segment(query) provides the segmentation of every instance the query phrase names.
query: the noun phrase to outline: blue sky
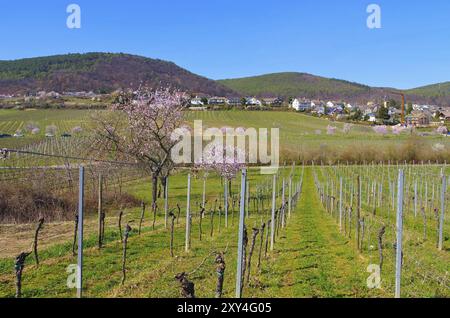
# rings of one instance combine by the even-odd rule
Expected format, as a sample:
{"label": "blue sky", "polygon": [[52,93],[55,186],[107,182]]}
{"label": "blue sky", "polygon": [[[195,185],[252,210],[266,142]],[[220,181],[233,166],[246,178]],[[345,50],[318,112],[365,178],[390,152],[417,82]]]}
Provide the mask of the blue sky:
{"label": "blue sky", "polygon": [[[450,1],[446,0],[338,0],[136,0],[121,1],[117,0],[42,0],[38,1],[20,0],[0,0],[0,59],[4,60],[72,52],[90,52],[95,51],[122,52],[169,60],[195,73],[214,79],[241,77],[283,71],[307,72],[318,75],[349,80],[375,86],[390,86],[400,88],[409,88],[439,82],[450,81]],[[66,7],[72,3],[80,5],[82,12],[82,29],[71,30],[66,27]],[[381,6],[382,29],[369,29],[366,25],[367,16],[366,9],[372,2]]]}

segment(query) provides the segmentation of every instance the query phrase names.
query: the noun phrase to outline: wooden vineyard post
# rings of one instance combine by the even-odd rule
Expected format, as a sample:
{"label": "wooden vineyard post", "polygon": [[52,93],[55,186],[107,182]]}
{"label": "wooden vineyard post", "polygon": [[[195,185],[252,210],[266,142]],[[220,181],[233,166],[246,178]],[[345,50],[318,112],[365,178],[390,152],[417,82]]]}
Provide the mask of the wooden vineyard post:
{"label": "wooden vineyard post", "polygon": [[243,251],[244,235],[245,213],[246,196],[247,175],[247,171],[242,169],[241,183],[240,206],[239,226],[238,241],[237,269],[236,282],[236,298],[242,298],[242,284],[243,266],[246,266],[243,262]]}
{"label": "wooden vineyard post", "polygon": [[191,226],[190,217],[190,201],[191,181],[191,176],[192,175],[188,174],[187,194],[187,198],[186,217],[186,225],[185,244],[185,251],[188,252],[190,248],[190,224]]}
{"label": "wooden vineyard post", "polygon": [[272,201],[271,222],[271,228],[270,250],[273,251],[274,249],[274,245],[275,225],[275,219],[276,199],[276,183],[277,178],[276,174],[274,174],[273,178],[273,182]]}
{"label": "wooden vineyard post", "polygon": [[165,182],[164,198],[164,202],[165,220],[165,227],[167,230],[168,222],[169,213],[168,208],[168,200],[169,182],[169,177],[166,177]]}
{"label": "wooden vineyard post", "polygon": [[342,232],[343,224],[342,225],[343,213],[342,207],[343,193],[343,179],[341,175],[340,179],[340,183],[339,198],[339,222],[340,232]]}
{"label": "wooden vineyard post", "polygon": [[82,273],[83,267],[83,224],[84,214],[83,216],[84,210],[84,166],[79,166],[79,187],[78,210],[78,246],[77,269],[76,281],[77,289],[77,297],[82,299],[82,281],[83,277]]}
{"label": "wooden vineyard post", "polygon": [[442,177],[441,196],[441,209],[439,225],[439,236],[438,247],[439,251],[443,251],[443,229],[444,225],[445,209],[445,198],[447,181],[446,177],[443,173]]}
{"label": "wooden vineyard post", "polygon": [[103,177],[101,173],[100,172],[98,179],[98,248],[100,249],[102,246],[102,223],[103,203]]}
{"label": "wooden vineyard post", "polygon": [[403,235],[402,237],[403,225],[403,208],[404,174],[403,170],[399,170],[397,196],[397,208],[396,231],[396,237],[397,235],[396,244],[396,265],[395,288],[395,298],[400,298],[401,294],[401,282],[402,260],[402,243]]}

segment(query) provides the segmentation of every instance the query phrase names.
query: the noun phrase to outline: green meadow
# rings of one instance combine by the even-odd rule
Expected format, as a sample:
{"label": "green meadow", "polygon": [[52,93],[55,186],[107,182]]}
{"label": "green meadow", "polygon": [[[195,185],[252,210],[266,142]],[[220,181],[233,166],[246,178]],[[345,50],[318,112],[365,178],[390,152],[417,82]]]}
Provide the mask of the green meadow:
{"label": "green meadow", "polygon": [[[343,132],[344,123],[337,122],[293,112],[283,111],[237,111],[228,111],[186,112],[185,120],[187,124],[193,126],[194,120],[202,120],[204,128],[210,127],[279,128],[281,159],[303,161],[361,161],[414,160],[418,161],[439,160],[448,155],[450,151],[450,143],[447,137],[431,134],[425,137],[421,137],[416,134],[412,137],[408,132],[397,135],[390,133],[384,136],[375,133],[370,126],[354,124],[348,133]],[[92,111],[86,110],[0,110],[0,133],[14,134],[19,129],[23,130],[28,123],[35,123],[40,129],[40,133],[35,136],[25,133],[25,138],[8,138],[0,139],[0,147],[22,147],[45,139],[45,128],[50,125],[56,125],[58,135],[68,132],[74,127],[79,126],[86,130],[90,128]],[[445,147],[441,154],[432,151],[435,144],[441,144]],[[333,126],[337,128],[333,135],[327,134],[327,126]],[[411,155],[411,148],[415,151]]]}

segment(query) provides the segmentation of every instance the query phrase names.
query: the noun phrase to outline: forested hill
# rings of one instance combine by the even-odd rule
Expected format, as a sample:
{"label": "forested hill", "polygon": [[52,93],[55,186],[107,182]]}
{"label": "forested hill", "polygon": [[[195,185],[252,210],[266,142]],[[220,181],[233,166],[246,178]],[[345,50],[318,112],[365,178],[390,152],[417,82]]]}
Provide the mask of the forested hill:
{"label": "forested hill", "polygon": [[[61,55],[23,59],[11,61],[0,61],[0,95],[34,93],[40,91],[72,92],[79,91],[93,91],[97,93],[109,93],[117,89],[136,88],[142,84],[152,87],[164,86],[168,85],[195,94],[203,94],[213,96],[237,97],[242,96],[273,97],[305,97],[315,99],[342,100],[359,103],[393,97],[390,92],[396,89],[374,87],[337,79],[322,77],[304,73],[277,73],[251,77],[214,81],[192,73],[171,62],[126,54],[99,53]],[[437,104],[446,106],[450,105],[450,82],[409,89],[404,91],[409,102]]]}
{"label": "forested hill", "polygon": [[91,91],[103,93],[108,93],[120,88],[137,88],[141,83],[153,87],[169,85],[193,93],[202,93],[212,95],[229,96],[235,94],[231,90],[212,80],[194,74],[182,68],[171,62],[132,55],[124,54],[96,53],[88,53],[86,54],[72,54],[33,58],[10,61],[0,61],[0,94],[11,94],[47,91],[65,92],[70,91]]}
{"label": "forested hill", "polygon": [[[393,97],[390,92],[397,90],[392,88],[384,88],[372,87],[352,82],[330,78],[321,77],[305,73],[291,73],[277,73],[251,77],[221,80],[218,82],[243,95],[247,95],[263,97],[273,97],[277,96],[290,97],[302,97],[322,99],[343,100],[363,103],[367,101]],[[438,84],[420,88],[404,91],[407,95],[408,101],[426,103],[450,104],[450,83],[445,84]]]}

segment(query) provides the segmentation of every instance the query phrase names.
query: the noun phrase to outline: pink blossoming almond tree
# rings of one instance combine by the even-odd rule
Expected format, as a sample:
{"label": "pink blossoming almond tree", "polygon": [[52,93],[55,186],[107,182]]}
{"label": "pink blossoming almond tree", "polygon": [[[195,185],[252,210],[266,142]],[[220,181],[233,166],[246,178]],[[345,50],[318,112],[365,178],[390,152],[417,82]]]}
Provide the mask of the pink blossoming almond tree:
{"label": "pink blossoming almond tree", "polygon": [[115,154],[118,158],[133,160],[152,176],[152,207],[155,216],[157,199],[158,177],[167,177],[174,166],[171,157],[171,150],[178,141],[171,139],[172,132],[183,125],[183,109],[186,104],[186,97],[184,93],[167,88],[152,90],[145,88],[141,88],[136,92],[121,93],[120,102],[111,107],[112,112],[97,114],[93,120],[97,123],[95,134],[96,138],[95,147],[104,150],[109,154]]}
{"label": "pink blossoming almond tree", "polygon": [[225,222],[225,226],[228,226],[228,198],[232,194],[228,192],[231,190],[231,182],[233,178],[235,178],[239,171],[245,167],[245,161],[246,157],[244,151],[234,145],[225,145],[219,142],[207,145],[203,153],[202,159],[201,163],[197,165],[198,168],[207,171],[215,171],[218,175],[224,179],[224,202]]}

